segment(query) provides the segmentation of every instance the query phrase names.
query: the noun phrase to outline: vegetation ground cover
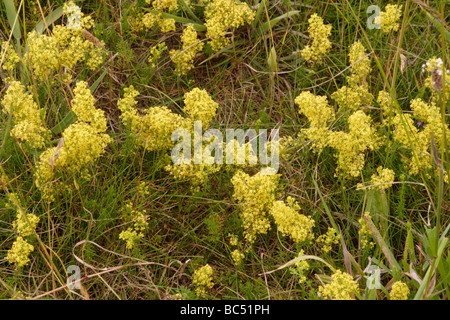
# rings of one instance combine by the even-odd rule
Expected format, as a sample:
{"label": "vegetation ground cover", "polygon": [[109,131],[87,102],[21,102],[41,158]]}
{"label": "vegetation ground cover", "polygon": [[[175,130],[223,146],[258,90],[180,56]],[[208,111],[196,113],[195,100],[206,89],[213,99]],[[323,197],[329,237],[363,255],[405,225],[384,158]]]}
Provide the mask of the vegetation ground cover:
{"label": "vegetation ground cover", "polygon": [[[94,1],[2,0],[0,7],[0,78],[0,299],[284,299],[307,300],[326,299],[387,300],[422,299],[447,300],[450,293],[450,261],[448,237],[450,212],[449,192],[450,96],[448,1],[382,1],[156,0]],[[179,129],[188,134],[182,141],[204,137],[187,155],[201,162],[173,162],[177,142],[172,135]],[[257,132],[258,139],[211,140],[210,132],[224,134],[230,129]],[[226,161],[229,153],[234,161],[241,144],[246,146],[243,163]],[[272,163],[264,162],[256,149],[268,150]],[[267,145],[258,138],[267,134]]]}

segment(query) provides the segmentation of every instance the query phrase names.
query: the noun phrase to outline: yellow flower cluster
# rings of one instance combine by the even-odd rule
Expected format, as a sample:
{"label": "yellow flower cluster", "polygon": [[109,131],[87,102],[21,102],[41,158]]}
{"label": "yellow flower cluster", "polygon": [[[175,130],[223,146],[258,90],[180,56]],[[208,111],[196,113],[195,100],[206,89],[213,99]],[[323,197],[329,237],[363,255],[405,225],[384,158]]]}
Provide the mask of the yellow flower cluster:
{"label": "yellow flower cluster", "polygon": [[17,267],[21,267],[25,265],[29,262],[28,256],[35,248],[24,239],[24,237],[32,236],[40,219],[35,215],[31,213],[27,213],[22,209],[22,205],[18,196],[15,192],[8,195],[8,200],[7,207],[13,208],[17,213],[17,217],[15,221],[13,221],[13,228],[17,233],[17,238],[10,250],[8,250],[6,258],[10,263],[14,263]]}
{"label": "yellow flower cluster", "polygon": [[[444,148],[445,144],[444,137],[447,136],[447,140],[450,135],[450,130],[448,124],[443,124],[439,109],[432,101],[430,105],[419,98],[417,98],[409,102],[415,116],[422,120],[425,124],[425,128],[421,131],[416,127],[410,114],[397,114],[394,119],[393,122],[395,128],[394,133],[394,139],[410,149],[412,153],[411,158],[407,160],[409,167],[411,173],[415,175],[422,171],[429,177],[428,171],[433,167],[434,162],[432,153],[431,140],[432,135],[437,150]],[[447,175],[445,180],[448,180]]]}
{"label": "yellow flower cluster", "polygon": [[218,51],[228,45],[230,41],[226,36],[227,29],[232,28],[237,28],[246,24],[250,24],[255,18],[255,13],[246,3],[233,0],[211,0],[205,9],[205,25],[207,29],[206,36],[211,39],[210,44],[213,51]]}
{"label": "yellow flower cluster", "polygon": [[[289,269],[292,275],[293,274],[297,279],[299,284],[303,283],[307,280],[306,273],[309,269],[310,268],[309,264],[306,259],[297,262],[291,267]],[[300,250],[300,251],[297,257],[302,257],[304,254],[304,250]]]}
{"label": "yellow flower cluster", "polygon": [[243,253],[238,249],[236,249],[231,252],[231,256],[235,265],[236,266],[240,266],[242,263],[245,257],[244,253]]}
{"label": "yellow flower cluster", "polygon": [[49,132],[41,118],[41,111],[38,106],[34,101],[32,95],[24,92],[25,88],[19,81],[12,80],[10,83],[5,95],[1,101],[2,111],[12,116],[14,120],[14,127],[11,131],[11,134],[20,140],[29,144],[33,148],[43,148],[49,137]]}
{"label": "yellow flower cluster", "polygon": [[335,148],[338,152],[337,158],[338,162],[338,166],[337,170],[340,171],[349,177],[358,177],[365,165],[365,151],[370,150],[372,151],[379,148],[381,144],[375,128],[371,124],[371,120],[370,116],[366,115],[362,110],[358,110],[348,118],[349,128],[349,132],[334,132],[330,135],[329,142],[329,146]]}
{"label": "yellow flower cluster", "polygon": [[9,43],[5,41],[3,41],[2,43],[1,41],[0,62],[3,56],[3,63],[0,65],[2,69],[12,74],[13,71],[16,66],[21,60],[19,56],[15,50],[12,47],[11,43]]}
{"label": "yellow flower cluster", "polygon": [[212,277],[213,273],[213,270],[209,264],[206,264],[206,265],[194,271],[193,279],[192,282],[195,287],[196,292],[199,297],[203,297],[207,295],[207,290],[210,290],[214,285]]}
{"label": "yellow flower cluster", "polygon": [[184,111],[190,118],[192,122],[197,121],[202,121],[202,129],[207,130],[209,127],[211,122],[214,118],[216,116],[216,112],[218,108],[218,104],[210,97],[206,90],[202,90],[198,88],[195,88],[188,92],[184,95]]}
{"label": "yellow flower cluster", "polygon": [[178,0],[146,0],[146,4],[151,4],[153,10],[159,11],[159,13],[155,14],[151,12],[147,13],[142,16],[142,25],[147,28],[151,28],[154,26],[158,26],[162,32],[169,32],[175,30],[175,20],[171,18],[162,18],[162,12],[166,10],[170,12],[176,10],[178,7]]}
{"label": "yellow flower cluster", "polygon": [[320,236],[316,239],[316,243],[320,245],[322,248],[323,253],[326,254],[331,251],[333,245],[339,244],[340,236],[335,229],[330,227],[327,232],[327,233]]}
{"label": "yellow flower cluster", "polygon": [[328,144],[328,140],[330,131],[328,130],[327,123],[334,120],[335,115],[333,108],[328,105],[327,97],[323,96],[317,96],[308,91],[305,91],[295,98],[295,102],[299,107],[299,112],[305,115],[308,119],[310,123],[310,127],[302,130],[306,137],[314,142],[314,148],[317,152],[321,152]]}
{"label": "yellow flower cluster", "polygon": [[[72,109],[77,117],[77,121],[64,130],[62,134],[62,138],[58,146],[48,149],[41,154],[35,175],[36,181],[36,186],[41,189],[44,198],[50,200],[54,200],[52,193],[57,190],[58,182],[52,187],[52,181],[54,177],[55,171],[60,171],[63,167],[74,173],[85,169],[86,165],[95,161],[102,155],[107,145],[112,139],[105,133],[106,129],[106,120],[102,111],[96,109],[94,105],[95,101],[85,81],[80,81],[74,90],[75,96],[72,102]],[[88,173],[83,171],[82,173],[85,177]]]}
{"label": "yellow flower cluster", "polygon": [[13,244],[11,249],[10,250],[9,249],[5,258],[11,263],[13,263],[19,268],[29,263],[30,262],[29,257],[29,255],[34,249],[35,248],[20,236],[18,236],[16,240]]}
{"label": "yellow flower cluster", "polygon": [[324,299],[339,300],[354,300],[353,294],[358,292],[358,285],[357,283],[350,274],[337,270],[331,277],[333,281],[323,286],[319,286],[319,293]]}
{"label": "yellow flower cluster", "polygon": [[174,179],[179,181],[188,180],[190,184],[190,190],[194,193],[199,192],[201,187],[205,185],[210,177],[214,174],[221,170],[222,166],[221,164],[215,164],[217,163],[209,164],[203,163],[197,164],[193,163],[187,164],[180,163],[182,164],[173,164],[167,165],[164,169],[172,175]]}
{"label": "yellow flower cluster", "polygon": [[162,52],[163,52],[168,49],[165,43],[166,42],[162,42],[157,45],[153,46],[150,50],[150,53],[151,55],[148,60],[150,63],[152,68],[155,68],[161,56]]}
{"label": "yellow flower cluster", "polygon": [[383,168],[381,166],[377,168],[377,174],[372,175],[371,178],[371,184],[374,185],[380,184],[380,185],[369,188],[370,189],[375,189],[384,190],[389,188],[393,185],[390,183],[394,182],[395,174],[393,170],[387,168]]}
{"label": "yellow flower cluster", "polygon": [[368,91],[366,87],[362,85],[356,86],[344,86],[335,91],[331,96],[335,100],[339,107],[339,109],[348,109],[354,111],[364,105],[370,105],[373,101],[373,95]]}
{"label": "yellow flower cluster", "polygon": [[170,50],[170,56],[172,60],[176,65],[176,73],[181,76],[182,75],[186,75],[188,71],[194,67],[193,62],[196,54],[202,50],[204,44],[198,40],[197,33],[194,28],[192,24],[188,24],[184,29],[181,38],[182,46],[181,50]]}
{"label": "yellow flower cluster", "polygon": [[327,53],[331,47],[331,42],[327,39],[331,34],[331,25],[324,25],[323,19],[316,14],[313,14],[308,20],[309,25],[308,30],[309,35],[313,39],[311,45],[307,45],[301,52],[302,57],[308,62],[315,62],[320,63],[323,55]]}
{"label": "yellow flower cluster", "polygon": [[[202,129],[207,129],[215,116],[218,105],[215,101],[213,101],[206,91],[196,88],[185,94],[184,99],[185,105],[183,110],[189,116],[185,118],[174,113],[164,106],[153,107],[146,110],[146,114],[140,117],[134,107],[137,103],[136,98],[139,93],[131,86],[124,90],[124,97],[118,101],[118,107],[122,113],[120,117],[124,124],[130,127],[132,133],[136,135],[138,145],[139,145],[150,151],[162,151],[170,149],[175,145],[171,138],[173,132],[177,129],[186,129],[193,133],[194,129],[194,121],[202,121]],[[208,164],[205,160],[200,164],[186,164],[182,163],[178,164],[170,164],[165,166],[165,170],[171,173],[176,180],[188,179],[191,183],[192,191],[199,191],[200,186],[206,182],[209,176],[220,170],[221,165],[216,163]],[[201,146],[200,150],[196,150],[202,154],[207,146]],[[194,160],[196,155],[193,155]]]}
{"label": "yellow flower cluster", "polygon": [[132,226],[128,227],[125,231],[122,231],[119,236],[119,239],[126,241],[126,245],[127,249],[131,249],[134,247],[138,240],[144,237],[144,232],[148,225],[146,211],[140,211],[133,208],[131,201],[127,201],[122,209],[122,218],[125,223],[132,223]]}
{"label": "yellow flower cluster", "polygon": [[[81,15],[80,28],[73,28],[63,25],[56,25],[53,29],[51,35],[39,34],[34,30],[29,33],[27,37],[27,50],[24,56],[24,60],[29,63],[35,76],[40,80],[51,79],[54,72],[64,69],[64,81],[71,82],[71,75],[67,70],[72,70],[78,62],[84,61],[90,70],[95,70],[99,65],[103,63],[103,43],[100,45],[88,37],[87,39],[83,32],[93,26],[93,21],[91,17],[86,17],[80,12]],[[71,0],[65,7],[67,11],[67,6],[74,5]]]}
{"label": "yellow flower cluster", "polygon": [[361,43],[358,41],[351,46],[349,56],[350,64],[352,65],[351,69],[351,73],[346,79],[348,86],[344,86],[342,87],[332,94],[332,98],[336,101],[340,109],[345,108],[355,111],[356,110],[363,105],[370,105],[374,98],[372,94],[368,92],[366,79],[371,70],[370,63],[370,59],[367,57],[363,58],[365,55],[365,49]]}
{"label": "yellow flower cluster", "polygon": [[365,150],[374,150],[380,147],[380,140],[375,129],[371,124],[371,118],[359,109],[348,117],[349,130],[348,134],[342,131],[334,132],[327,128],[327,122],[334,120],[335,115],[333,110],[328,104],[326,96],[316,96],[308,91],[304,91],[294,99],[299,108],[299,112],[305,114],[310,123],[310,128],[301,130],[307,137],[313,141],[313,150],[320,152],[327,146],[334,148],[338,151],[338,170],[351,177],[358,177],[365,164],[364,157]]}
{"label": "yellow flower cluster", "polygon": [[[358,221],[360,225],[360,228],[359,233],[360,237],[361,249],[368,249],[372,248],[376,244],[372,241],[370,241],[372,234],[372,233],[366,221],[362,216]],[[369,212],[364,212],[364,216],[371,221],[371,217]]]}
{"label": "yellow flower cluster", "polygon": [[395,109],[393,109],[392,101],[391,96],[387,91],[381,90],[378,94],[377,102],[379,103],[385,117],[393,116],[395,112]]}
{"label": "yellow flower cluster", "polygon": [[165,10],[172,11],[177,9],[178,7],[178,0],[146,0],[146,3],[151,4],[152,4],[152,7],[156,10]]}
{"label": "yellow flower cluster", "polygon": [[142,24],[147,28],[151,28],[154,26],[158,26],[161,30],[162,32],[166,32],[175,31],[176,27],[175,24],[175,20],[171,18],[162,18],[162,13],[156,14],[150,12],[145,14],[142,18]]}
{"label": "yellow flower cluster", "polygon": [[297,210],[287,205],[282,201],[275,201],[271,209],[270,213],[274,218],[280,232],[287,236],[289,236],[297,243],[298,243],[314,239],[313,238],[312,228],[315,223],[311,218],[297,212]]}
{"label": "yellow flower cluster", "polygon": [[408,296],[410,292],[410,291],[407,285],[401,281],[396,281],[392,286],[390,293],[390,300],[408,300]]}
{"label": "yellow flower cluster", "polygon": [[[251,176],[240,170],[234,174],[231,180],[234,187],[234,191],[233,198],[237,200],[241,205],[240,214],[244,229],[244,236],[250,243],[254,242],[257,234],[265,234],[270,228],[270,223],[268,214],[276,197],[279,179],[279,175],[262,175],[260,171],[255,176]],[[291,216],[287,219],[290,220]]]}
{"label": "yellow flower cluster", "polygon": [[150,151],[163,150],[168,150],[173,146],[173,142],[171,140],[171,136],[174,130],[180,128],[184,119],[179,115],[174,113],[165,106],[158,106],[147,109],[144,116],[139,116],[136,109],[134,107],[137,103],[136,97],[140,94],[132,85],[124,90],[124,97],[119,100],[118,107],[122,113],[120,117],[124,124],[130,127],[132,133],[137,135],[137,144]]}
{"label": "yellow flower cluster", "polygon": [[370,67],[371,62],[369,58],[364,56],[366,55],[364,46],[362,45],[360,41],[355,41],[352,45],[350,49],[349,56],[349,61],[352,66],[351,69],[351,75],[346,78],[348,82],[350,87],[356,87],[365,83],[365,80],[371,71],[371,65]]}
{"label": "yellow flower cluster", "polygon": [[387,33],[391,31],[398,31],[399,27],[399,25],[398,21],[401,17],[401,13],[402,5],[395,5],[390,4],[386,5],[385,10],[381,12],[379,18],[379,22],[376,19],[375,23],[381,23],[380,24],[382,32]]}

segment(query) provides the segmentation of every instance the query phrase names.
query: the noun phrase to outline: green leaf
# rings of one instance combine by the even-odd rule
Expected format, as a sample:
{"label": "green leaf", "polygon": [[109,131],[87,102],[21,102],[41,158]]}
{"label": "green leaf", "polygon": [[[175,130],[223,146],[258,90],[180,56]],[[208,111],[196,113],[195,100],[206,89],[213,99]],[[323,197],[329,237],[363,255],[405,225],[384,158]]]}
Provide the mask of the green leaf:
{"label": "green leaf", "polygon": [[77,119],[77,118],[76,114],[72,111],[70,111],[58,124],[51,129],[51,130],[54,134],[58,134],[65,130],[68,126],[74,123]]}
{"label": "green leaf", "polygon": [[292,10],[275,18],[263,24],[261,27],[263,31],[267,31],[268,29],[272,27],[279,22],[284,19],[295,15],[299,13],[301,11],[296,10]]}
{"label": "green leaf", "polygon": [[107,69],[106,68],[103,72],[95,82],[91,85],[90,89],[91,93],[95,93],[94,92],[103,79],[107,73]]}
{"label": "green leaf", "polygon": [[[21,37],[22,37],[20,27],[20,23],[16,8],[14,2],[14,0],[3,0],[3,1],[5,5],[7,18],[10,26],[12,30],[14,38],[18,41],[20,41]],[[22,0],[19,7],[19,10],[22,4],[23,0]]]}
{"label": "green leaf", "polygon": [[278,71],[277,56],[276,52],[275,47],[272,47],[267,61],[271,72],[276,72]]}
{"label": "green leaf", "polygon": [[63,14],[63,6],[61,6],[54,10],[50,13],[44,19],[40,21],[36,24],[35,29],[38,34],[42,34],[46,27],[52,24],[58,20]]}
{"label": "green leaf", "polygon": [[390,269],[391,269],[394,276],[394,277],[398,276],[401,271],[401,267],[395,258],[394,254],[393,254],[388,245],[384,239],[381,235],[379,231],[371,220],[372,219],[367,219],[365,215],[363,217],[372,233],[382,250],[389,264]]}
{"label": "green leaf", "polygon": [[445,29],[445,26],[443,26],[444,25],[430,14],[431,13],[426,12],[427,16],[427,17],[430,21],[440,33],[444,27],[444,31],[445,37],[448,42],[450,42],[450,34],[449,30]]}
{"label": "green leaf", "polygon": [[198,23],[203,24],[201,20],[197,17],[191,9],[185,2],[184,0],[180,0],[180,2],[184,9],[188,14],[191,17],[198,22]]}
{"label": "green leaf", "polygon": [[386,195],[384,191],[377,189],[372,190],[367,190],[367,202],[364,212],[369,211],[374,221],[377,225],[381,226],[381,231],[384,239],[389,239],[388,230],[389,222],[388,218],[389,216],[389,206]]}
{"label": "green leaf", "polygon": [[431,263],[433,264],[429,266],[420,286],[415,295],[414,300],[422,300],[428,292],[430,282],[436,270],[436,265],[439,265],[440,260],[444,253],[447,246],[448,240],[448,238],[443,238],[443,239],[439,241],[439,245],[436,259]]}

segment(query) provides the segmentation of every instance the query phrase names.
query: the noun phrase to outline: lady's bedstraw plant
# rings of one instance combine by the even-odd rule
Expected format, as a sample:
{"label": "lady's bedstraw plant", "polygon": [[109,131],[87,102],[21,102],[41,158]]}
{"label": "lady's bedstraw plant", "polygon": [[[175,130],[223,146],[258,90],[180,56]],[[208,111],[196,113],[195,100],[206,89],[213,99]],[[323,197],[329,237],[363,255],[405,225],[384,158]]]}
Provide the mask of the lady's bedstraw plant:
{"label": "lady's bedstraw plant", "polygon": [[35,183],[37,187],[41,189],[43,197],[51,201],[55,200],[54,195],[58,190],[65,186],[55,179],[57,173],[61,174],[63,170],[67,173],[81,173],[84,178],[90,177],[87,170],[87,165],[96,161],[104,152],[107,145],[112,139],[105,133],[107,125],[103,112],[94,106],[95,100],[90,91],[85,81],[79,81],[74,90],[74,97],[70,106],[77,117],[76,122],[72,124],[63,131],[62,138],[57,146],[48,149],[41,154],[35,174]]}
{"label": "lady's bedstraw plant", "polygon": [[[160,0],[157,1],[145,0],[151,7],[150,12],[144,14],[139,12],[133,20],[131,25],[137,30],[141,30],[143,27],[148,28],[157,27],[163,32],[176,31],[176,20],[187,24],[184,27],[181,37],[182,48],[169,50],[171,59],[176,65],[176,73],[179,75],[186,75],[194,66],[194,59],[197,53],[202,52],[206,40],[213,52],[217,52],[230,44],[230,39],[227,35],[227,33],[244,25],[252,23],[255,17],[255,12],[245,3],[234,0],[222,0],[200,1],[195,6],[204,8],[204,23],[198,18],[192,23],[186,23],[187,20],[176,16],[172,17],[165,15],[169,13],[173,14],[179,11],[179,6],[178,1],[166,0],[168,1]],[[206,39],[201,39],[196,31],[206,31],[205,35]],[[185,1],[190,8],[194,6],[188,1]]]}
{"label": "lady's bedstraw plant", "polygon": [[[137,102],[136,97],[140,94],[133,87],[125,88],[124,97],[119,101],[118,106],[122,113],[121,118],[124,124],[130,128],[131,134],[135,136],[138,145],[150,151],[157,151],[166,152],[174,148],[175,143],[172,139],[172,134],[178,129],[187,129],[191,134],[189,139],[193,139],[195,122],[198,121],[202,124],[202,131],[208,129],[212,121],[215,116],[218,105],[208,94],[205,90],[195,88],[184,95],[184,106],[183,110],[187,117],[183,117],[170,111],[166,106],[160,106],[152,107],[146,110],[144,115],[140,116],[135,108]],[[221,164],[202,161],[198,164],[191,161],[184,163],[182,160],[181,163],[168,164],[165,168],[176,180],[189,180],[192,187],[192,191],[199,191],[201,186],[206,182],[209,176],[221,169]],[[201,157],[206,146],[202,146],[198,151]],[[194,158],[197,156],[189,151],[189,155]],[[180,158],[184,159],[184,154],[180,153]],[[202,135],[204,132],[197,132],[198,134]]]}
{"label": "lady's bedstraw plant", "polygon": [[[280,175],[262,175],[260,171],[252,177],[239,169],[234,175],[231,181],[234,187],[234,192],[233,197],[240,205],[239,211],[243,226],[245,239],[252,244],[258,234],[266,234],[271,226],[269,218],[269,214],[277,195],[278,186]],[[292,216],[298,216],[298,214],[282,207],[280,210],[288,211],[288,217],[283,220],[284,216],[283,212],[280,212],[280,222],[285,222],[292,221]],[[302,232],[303,228],[300,228],[298,234],[296,228],[291,229],[286,225],[286,232],[293,233],[296,238],[301,238],[307,235]],[[275,211],[279,213],[278,206]]]}
{"label": "lady's bedstraw plant", "polygon": [[301,208],[296,204],[291,201],[291,205],[287,205],[282,201],[274,201],[270,213],[274,218],[280,232],[285,235],[288,236],[297,243],[308,241],[313,239],[312,227],[315,225],[315,221],[309,217],[297,212]]}
{"label": "lady's bedstraw plant", "polygon": [[171,18],[163,18],[161,13],[166,11],[170,12],[178,9],[178,0],[146,0],[146,3],[151,5],[152,10],[157,10],[158,13],[149,12],[142,16],[142,22],[134,26],[139,28],[143,26],[147,28],[157,27],[163,32],[168,32],[176,30],[175,20]]}
{"label": "lady's bedstraw plant", "polygon": [[185,75],[190,70],[194,67],[193,61],[197,53],[203,49],[203,43],[199,41],[197,34],[192,24],[188,24],[183,31],[181,38],[182,46],[181,50],[174,50],[174,49],[170,51],[170,56],[172,60],[176,65],[176,73],[179,75]]}
{"label": "lady's bedstraw plant", "polygon": [[[428,103],[419,98],[411,100],[410,105],[414,116],[421,120],[425,127],[421,126],[418,128],[415,122],[410,114],[396,114],[393,120],[394,128],[394,139],[410,150],[411,157],[406,159],[411,174],[418,175],[421,171],[430,178],[430,172],[434,165],[433,149],[431,141],[433,136],[434,144],[437,150],[443,150],[445,143],[445,135],[447,139],[450,135],[450,130],[449,125],[442,122],[442,118],[439,109],[434,102]],[[448,184],[449,178],[446,172],[444,178]]]}
{"label": "lady's bedstraw plant", "polygon": [[47,129],[42,117],[43,112],[34,100],[31,94],[25,92],[24,86],[18,81],[12,80],[8,77],[7,81],[9,85],[5,95],[1,101],[1,111],[11,116],[13,121],[13,127],[11,131],[11,135],[17,138],[19,142],[27,143],[32,148],[40,149],[44,148],[50,137],[50,131]]}
{"label": "lady's bedstraw plant", "polygon": [[[67,25],[55,25],[51,32],[51,35],[39,34],[34,30],[29,33],[27,37],[27,44],[25,54],[22,61],[30,66],[35,77],[42,81],[49,79],[53,79],[53,76],[56,72],[63,71],[63,81],[70,82],[72,78],[71,72],[78,62],[84,61],[90,70],[94,70],[103,63],[104,59],[103,54],[103,42],[93,40],[94,37],[86,32],[95,25],[93,20],[90,16],[86,16],[80,11],[80,24],[76,27],[71,27]],[[68,8],[76,6],[71,0],[63,6],[65,14],[68,14]]]}
{"label": "lady's bedstraw plant", "polygon": [[374,97],[368,92],[366,78],[370,71],[370,60],[365,56],[364,48],[358,41],[351,46],[349,57],[352,64],[351,75],[346,79],[350,87],[343,87],[331,95],[339,106],[338,112],[350,111],[350,116],[344,116],[348,123],[348,131],[332,131],[327,125],[336,118],[334,110],[328,103],[327,96],[317,96],[308,91],[303,92],[295,98],[295,102],[299,107],[299,112],[307,117],[310,124],[309,128],[302,129],[302,133],[313,142],[313,150],[319,153],[326,147],[334,148],[337,152],[337,171],[347,177],[354,178],[360,176],[365,163],[365,152],[376,150],[381,146],[381,141],[370,118],[360,107],[371,103]]}
{"label": "lady's bedstraw plant", "polygon": [[395,5],[389,4],[385,6],[385,11],[382,11],[379,16],[375,19],[375,23],[380,25],[383,33],[388,33],[391,31],[398,31],[399,27],[399,25],[398,21],[401,17],[401,13],[402,5]]}
{"label": "lady's bedstraw plant", "polygon": [[319,295],[325,299],[338,300],[354,300],[354,294],[358,292],[358,285],[351,275],[338,270],[331,275],[332,281],[324,286],[319,286]]}
{"label": "lady's bedstraw plant", "polygon": [[35,215],[31,213],[27,213],[22,209],[22,205],[17,194],[11,192],[8,196],[8,206],[14,209],[17,213],[17,217],[13,224],[13,228],[17,233],[17,237],[11,248],[7,253],[6,258],[10,263],[14,263],[19,268],[29,263],[29,255],[35,248],[26,239],[33,234],[40,219]]}
{"label": "lady's bedstraw plant", "polygon": [[390,293],[390,300],[408,300],[408,296],[410,292],[410,291],[407,284],[401,281],[397,281],[393,283]]}
{"label": "lady's bedstraw plant", "polygon": [[320,63],[324,55],[328,52],[332,45],[328,38],[331,34],[331,25],[326,25],[323,23],[323,19],[316,14],[313,14],[308,20],[309,25],[308,30],[309,35],[312,39],[312,43],[307,45],[301,52],[302,57],[308,62]]}
{"label": "lady's bedstraw plant", "polygon": [[213,51],[219,51],[230,43],[230,39],[226,35],[227,30],[240,27],[241,26],[252,23],[255,17],[255,13],[246,3],[233,0],[213,0],[205,7],[205,27],[207,28],[206,37],[210,39],[210,44]]}
{"label": "lady's bedstraw plant", "polygon": [[331,147],[337,150],[337,160],[338,158],[337,170],[349,177],[358,177],[365,164],[365,151],[378,149],[380,144],[379,138],[372,124],[371,118],[361,110],[356,111],[348,119],[348,124],[349,128],[348,132],[338,131],[332,131],[327,128],[327,122],[334,120],[334,113],[332,108],[328,106],[326,97],[313,95],[308,90],[296,97],[295,101],[299,106],[299,112],[305,114],[310,122],[310,128],[302,130],[308,138],[313,141],[313,149],[318,152],[322,151],[324,147]]}
{"label": "lady's bedstraw plant", "polygon": [[212,277],[213,275],[213,270],[209,264],[206,264],[206,265],[194,271],[194,276],[193,274],[192,282],[195,287],[195,291],[199,297],[204,297],[208,294],[207,293],[214,285]]}
{"label": "lady's bedstraw plant", "polygon": [[350,75],[346,77],[346,79],[348,86],[343,86],[330,96],[335,100],[339,107],[339,111],[344,110],[356,111],[362,106],[372,105],[374,97],[368,90],[367,82],[366,80],[371,71],[370,62],[369,57],[366,57],[365,49],[361,43],[358,41],[351,46],[349,54],[349,60],[351,67]]}
{"label": "lady's bedstraw plant", "polygon": [[124,223],[131,224],[126,230],[121,232],[119,236],[119,239],[126,241],[126,245],[127,249],[132,249],[140,239],[144,237],[144,232],[148,225],[147,221],[148,217],[145,210],[138,210],[134,208],[131,201],[127,201],[122,209],[122,218]]}

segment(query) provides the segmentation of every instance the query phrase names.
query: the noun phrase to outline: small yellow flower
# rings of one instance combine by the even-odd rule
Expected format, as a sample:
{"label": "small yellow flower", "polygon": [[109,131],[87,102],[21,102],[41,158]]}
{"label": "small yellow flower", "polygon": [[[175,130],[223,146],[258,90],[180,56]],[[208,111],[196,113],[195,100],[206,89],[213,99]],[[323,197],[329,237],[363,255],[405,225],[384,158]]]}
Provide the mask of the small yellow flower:
{"label": "small yellow flower", "polygon": [[206,265],[194,271],[193,279],[192,282],[195,287],[196,287],[195,290],[198,296],[202,297],[206,296],[208,290],[210,290],[214,285],[212,277],[213,273],[213,269],[208,265],[210,264],[206,264]]}
{"label": "small yellow flower", "polygon": [[271,227],[268,215],[276,198],[277,189],[280,175],[262,175],[260,171],[255,176],[250,176],[239,169],[234,175],[231,181],[234,187],[234,192],[233,197],[240,204],[240,214],[244,229],[244,236],[249,242],[253,242],[258,234],[266,234]]}
{"label": "small yellow flower", "polygon": [[213,51],[218,51],[228,45],[230,41],[226,36],[227,29],[237,28],[246,24],[250,24],[255,18],[255,12],[244,2],[239,2],[235,0],[211,0],[205,8],[205,25],[207,29],[206,37],[211,39],[210,43]]}
{"label": "small yellow flower", "polygon": [[313,236],[312,229],[315,223],[311,218],[299,213],[294,209],[288,206],[282,201],[275,201],[270,212],[278,226],[279,231],[287,236],[289,236],[297,243],[309,240],[312,240]]}
{"label": "small yellow flower", "polygon": [[394,182],[394,180],[395,174],[393,170],[387,168],[380,167],[377,168],[377,174],[372,175],[371,178],[371,184],[375,185],[378,184],[382,184],[374,187],[369,188],[371,189],[375,189],[384,190],[389,188],[393,185],[391,184],[383,184],[386,183],[390,183]]}
{"label": "small yellow flower", "polygon": [[[300,284],[304,283],[307,279],[306,274],[307,272],[310,268],[309,264],[306,259],[297,262],[291,267],[290,268],[290,272],[298,279],[298,283]],[[302,257],[304,254],[304,250],[300,250],[300,251],[297,257]]]}
{"label": "small yellow flower", "polygon": [[236,266],[240,266],[242,263],[245,257],[245,256],[240,250],[236,249],[234,250],[233,250],[231,254],[233,261],[235,265]]}
{"label": "small yellow flower", "polygon": [[193,62],[196,55],[199,52],[203,49],[203,42],[200,42],[197,36],[197,33],[194,28],[192,24],[188,24],[185,28],[181,37],[182,45],[181,50],[170,50],[170,56],[172,60],[176,65],[176,73],[181,76],[182,75],[186,75],[188,71],[194,68]]}
{"label": "small yellow flower", "polygon": [[357,283],[350,274],[338,270],[331,276],[332,280],[330,283],[323,286],[319,286],[319,293],[324,299],[339,300],[354,300],[353,294],[358,292],[358,285]]}
{"label": "small yellow flower", "polygon": [[320,236],[316,239],[316,243],[318,243],[322,248],[323,253],[326,254],[331,251],[332,247],[332,245],[335,245],[339,243],[340,235],[338,234],[337,233],[335,229],[330,227],[327,232],[326,234]]}
{"label": "small yellow flower", "polygon": [[382,11],[380,14],[379,20],[381,27],[382,32],[387,33],[391,31],[398,31],[399,27],[399,25],[398,21],[401,17],[401,13],[402,5],[395,5],[389,4],[385,6],[385,11]]}
{"label": "small yellow flower", "polygon": [[35,248],[20,236],[18,236],[16,240],[13,244],[11,249],[7,251],[6,260],[7,260],[11,263],[13,263],[19,268],[29,263],[30,261],[28,256],[34,249]]}
{"label": "small yellow flower", "polygon": [[401,281],[396,281],[392,286],[390,293],[390,300],[408,300],[408,296],[410,292],[410,291],[407,285]]}
{"label": "small yellow flower", "polygon": [[313,39],[311,44],[306,46],[300,53],[307,62],[316,62],[320,63],[323,55],[327,53],[331,47],[331,42],[327,39],[331,34],[331,25],[324,25],[323,19],[316,14],[313,14],[308,20],[309,25],[308,30],[309,35]]}
{"label": "small yellow flower", "polygon": [[[372,241],[370,241],[372,235],[372,231],[370,230],[369,226],[363,217],[358,220],[361,226],[359,231],[361,247],[363,250],[372,248],[376,244]],[[371,220],[371,217],[369,212],[365,212],[364,215],[366,218]]]}

